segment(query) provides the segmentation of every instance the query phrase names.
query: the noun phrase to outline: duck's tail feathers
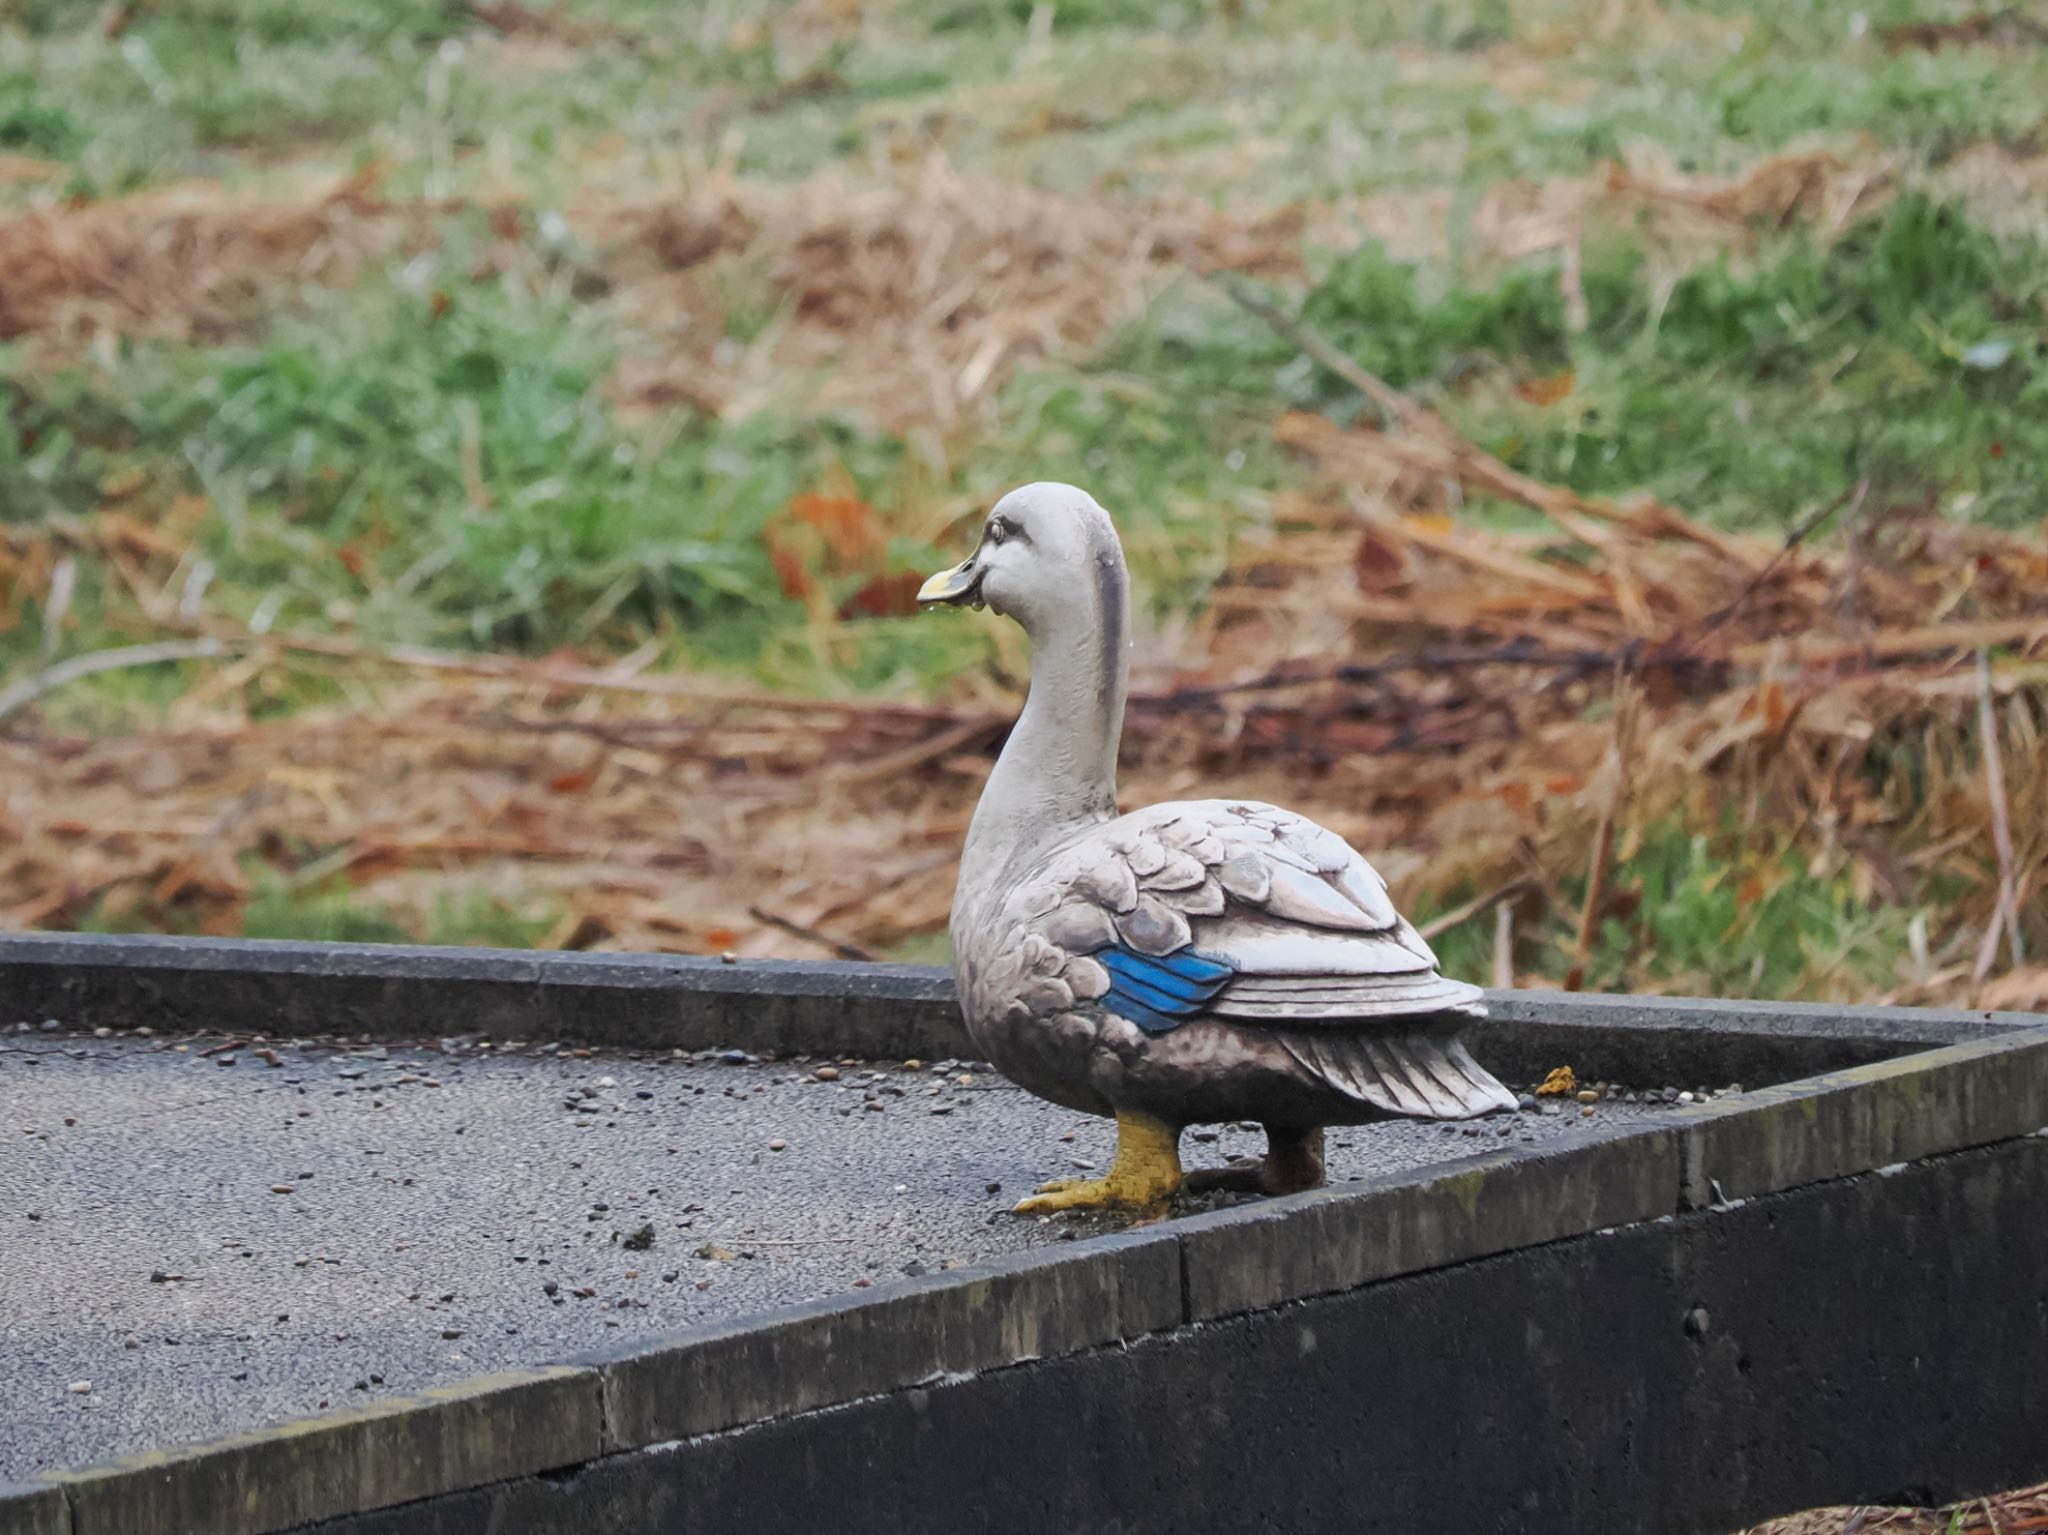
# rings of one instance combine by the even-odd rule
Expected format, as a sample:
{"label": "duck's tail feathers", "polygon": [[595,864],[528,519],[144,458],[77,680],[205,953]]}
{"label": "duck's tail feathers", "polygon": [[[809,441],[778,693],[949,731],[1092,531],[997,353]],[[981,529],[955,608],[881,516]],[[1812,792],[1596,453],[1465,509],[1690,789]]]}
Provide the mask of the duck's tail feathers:
{"label": "duck's tail feathers", "polygon": [[1331,1088],[1388,1115],[1438,1120],[1456,1120],[1516,1107],[1516,1097],[1475,1060],[1454,1032],[1469,1014],[1463,1010],[1403,1022],[1413,1024],[1412,1032],[1391,1033],[1372,1028],[1345,1029],[1328,1025],[1312,1029],[1274,1029],[1272,1034],[1303,1068]]}

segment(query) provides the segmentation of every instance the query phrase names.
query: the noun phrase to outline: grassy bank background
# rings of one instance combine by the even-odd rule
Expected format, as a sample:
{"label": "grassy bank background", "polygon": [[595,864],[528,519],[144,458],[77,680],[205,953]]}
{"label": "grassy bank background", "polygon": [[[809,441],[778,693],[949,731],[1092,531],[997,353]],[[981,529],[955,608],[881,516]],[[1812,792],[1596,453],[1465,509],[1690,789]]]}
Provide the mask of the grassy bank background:
{"label": "grassy bank background", "polygon": [[29,0],[0,19],[0,920],[30,926],[938,957],[958,835],[1025,674],[1020,646],[988,620],[912,613],[917,575],[958,557],[980,508],[1026,478],[1078,480],[1120,519],[1143,606],[1126,796],[1252,793],[1317,813],[1374,858],[1462,974],[1504,982],[2036,1006],[2048,1001],[2048,777],[2040,737],[2048,669],[2048,23],[1964,5],[1492,3],[736,0],[708,5]]}

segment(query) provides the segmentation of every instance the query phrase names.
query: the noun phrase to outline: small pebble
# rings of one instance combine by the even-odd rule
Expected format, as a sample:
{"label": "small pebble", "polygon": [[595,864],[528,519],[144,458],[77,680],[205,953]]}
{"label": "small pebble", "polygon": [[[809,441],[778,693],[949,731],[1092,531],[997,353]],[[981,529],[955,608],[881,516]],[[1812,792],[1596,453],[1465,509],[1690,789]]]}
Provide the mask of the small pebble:
{"label": "small pebble", "polygon": [[1580,1091],[1576,1096],[1580,1103],[1589,1105],[1597,1102],[1601,1095],[1598,1091],[1589,1088]]}
{"label": "small pebble", "polygon": [[1521,1093],[1517,1099],[1517,1108],[1524,1112],[1535,1111],[1539,1106],[1538,1101],[1531,1093]]}
{"label": "small pebble", "polygon": [[787,1146],[786,1140],[778,1138],[770,1141],[767,1148],[772,1151],[779,1152],[785,1150]]}
{"label": "small pebble", "polygon": [[1581,1113],[1582,1117],[1593,1117],[1595,1113],[1595,1109],[1590,1105],[1586,1105],[1581,1108]]}
{"label": "small pebble", "polygon": [[448,1328],[442,1330],[441,1337],[445,1340],[452,1340],[459,1339],[463,1335],[461,1329]]}
{"label": "small pebble", "polygon": [[838,1081],[840,1074],[838,1068],[826,1064],[816,1069],[812,1074],[815,1079],[824,1082]]}
{"label": "small pebble", "polygon": [[721,1063],[729,1065],[747,1065],[755,1058],[746,1051],[735,1049],[729,1049],[719,1053],[717,1058]]}
{"label": "small pebble", "polygon": [[92,1390],[92,1385],[90,1381],[81,1380],[70,1383],[66,1390],[71,1394],[78,1395],[88,1395]]}
{"label": "small pebble", "polygon": [[1677,1096],[1677,1101],[1681,1104],[1689,1104],[1696,1101],[1695,1094],[1689,1091],[1681,1091]]}
{"label": "small pebble", "polygon": [[283,1183],[271,1185],[270,1191],[275,1194],[292,1194],[295,1190],[294,1185]]}

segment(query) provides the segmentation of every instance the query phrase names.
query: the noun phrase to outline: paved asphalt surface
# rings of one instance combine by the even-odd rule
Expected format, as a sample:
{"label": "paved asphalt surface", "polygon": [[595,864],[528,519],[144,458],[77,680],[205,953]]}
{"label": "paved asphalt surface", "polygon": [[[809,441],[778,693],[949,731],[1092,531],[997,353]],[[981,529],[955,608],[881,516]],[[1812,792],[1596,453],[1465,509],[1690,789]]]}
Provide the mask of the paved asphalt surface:
{"label": "paved asphalt surface", "polygon": [[[1107,1167],[1111,1126],[1040,1102],[968,1063],[761,1062],[600,1052],[248,1042],[90,1035],[0,1027],[0,1481],[247,1429],[279,1419],[348,1407],[497,1368],[557,1361],[581,1351],[1106,1229],[1101,1218],[1012,1217],[1008,1205],[1042,1179]],[[1338,1179],[1575,1133],[1656,1107],[1613,1101],[1586,1118],[1576,1104],[1463,1126],[1399,1123],[1332,1132],[1331,1174]],[[1185,1145],[1192,1166],[1262,1149],[1257,1131],[1226,1128]]]}

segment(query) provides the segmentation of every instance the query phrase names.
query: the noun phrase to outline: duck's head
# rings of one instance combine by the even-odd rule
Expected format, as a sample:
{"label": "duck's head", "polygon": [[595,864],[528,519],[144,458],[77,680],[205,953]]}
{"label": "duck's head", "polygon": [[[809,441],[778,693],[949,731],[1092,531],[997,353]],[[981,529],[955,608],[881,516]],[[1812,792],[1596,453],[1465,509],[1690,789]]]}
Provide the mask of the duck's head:
{"label": "duck's head", "polygon": [[1014,619],[1035,636],[1065,624],[1102,626],[1111,613],[1121,618],[1125,577],[1120,543],[1107,513],[1088,493],[1072,485],[1042,481],[1009,492],[991,508],[975,551],[962,563],[929,577],[918,593],[919,603],[982,606]]}

